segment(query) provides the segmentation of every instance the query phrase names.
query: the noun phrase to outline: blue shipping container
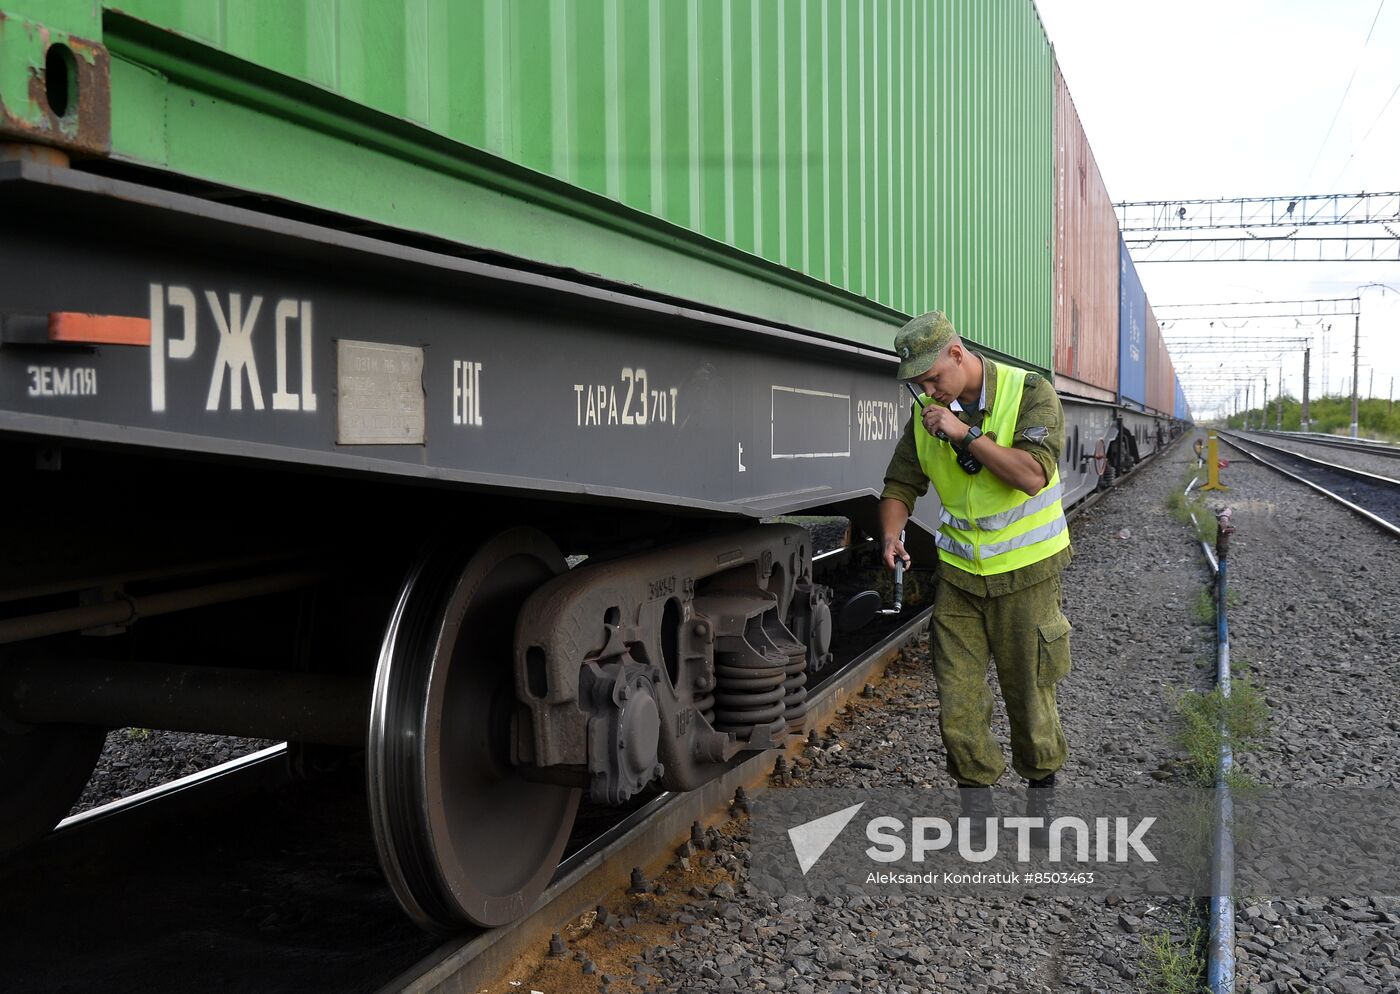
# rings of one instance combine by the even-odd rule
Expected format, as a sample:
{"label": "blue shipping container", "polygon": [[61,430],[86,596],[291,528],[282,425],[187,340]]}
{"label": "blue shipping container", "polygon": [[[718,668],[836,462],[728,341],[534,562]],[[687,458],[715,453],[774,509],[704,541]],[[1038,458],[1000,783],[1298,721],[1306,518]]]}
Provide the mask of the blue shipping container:
{"label": "blue shipping container", "polygon": [[1146,343],[1146,297],[1135,267],[1123,241],[1120,236],[1119,321],[1119,401],[1130,401],[1139,407],[1145,405],[1147,397]]}
{"label": "blue shipping container", "polygon": [[1180,420],[1190,420],[1190,414],[1189,410],[1182,386],[1178,380],[1175,386],[1175,395],[1176,395],[1174,416]]}

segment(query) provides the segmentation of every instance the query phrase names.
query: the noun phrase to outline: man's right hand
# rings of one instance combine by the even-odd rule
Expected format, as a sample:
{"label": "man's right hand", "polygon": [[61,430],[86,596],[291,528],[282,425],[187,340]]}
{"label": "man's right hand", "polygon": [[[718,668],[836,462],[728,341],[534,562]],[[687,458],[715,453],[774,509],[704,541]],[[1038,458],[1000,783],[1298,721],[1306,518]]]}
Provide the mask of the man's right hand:
{"label": "man's right hand", "polygon": [[897,535],[883,539],[883,560],[886,567],[891,570],[895,569],[897,565],[902,565],[906,570],[910,567],[912,560],[906,551],[903,543]]}
{"label": "man's right hand", "polygon": [[891,570],[895,570],[897,562],[905,568],[909,568],[911,560],[905,549],[901,536],[909,517],[910,509],[901,500],[893,498],[882,498],[880,505],[880,530],[884,536],[882,548],[882,558],[885,566]]}

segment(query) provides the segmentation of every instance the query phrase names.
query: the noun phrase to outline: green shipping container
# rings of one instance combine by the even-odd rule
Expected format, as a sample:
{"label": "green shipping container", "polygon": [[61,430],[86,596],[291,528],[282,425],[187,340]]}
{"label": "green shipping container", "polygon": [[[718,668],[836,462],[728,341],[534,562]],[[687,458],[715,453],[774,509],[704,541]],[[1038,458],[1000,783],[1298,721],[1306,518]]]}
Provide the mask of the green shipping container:
{"label": "green shipping container", "polygon": [[[942,307],[972,340],[1046,370],[1051,366],[1052,55],[1032,0],[118,0],[0,0],[0,87],[10,136],[45,131],[45,114],[28,89],[28,77],[56,64],[45,47],[68,42],[83,63],[82,38],[101,43],[110,53],[110,158],[520,258],[576,270],[888,350],[892,330],[909,314]],[[100,129],[90,105],[75,103],[67,124],[41,137],[78,148]]]}

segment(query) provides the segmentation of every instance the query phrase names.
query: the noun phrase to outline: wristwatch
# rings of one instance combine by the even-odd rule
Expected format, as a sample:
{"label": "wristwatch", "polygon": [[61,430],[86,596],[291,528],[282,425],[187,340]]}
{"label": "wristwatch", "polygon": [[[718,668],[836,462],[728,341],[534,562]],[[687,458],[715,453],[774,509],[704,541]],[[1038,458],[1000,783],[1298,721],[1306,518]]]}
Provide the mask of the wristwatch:
{"label": "wristwatch", "polygon": [[970,446],[977,438],[982,437],[983,433],[979,426],[971,426],[963,437],[958,447],[962,451],[966,452],[970,450]]}

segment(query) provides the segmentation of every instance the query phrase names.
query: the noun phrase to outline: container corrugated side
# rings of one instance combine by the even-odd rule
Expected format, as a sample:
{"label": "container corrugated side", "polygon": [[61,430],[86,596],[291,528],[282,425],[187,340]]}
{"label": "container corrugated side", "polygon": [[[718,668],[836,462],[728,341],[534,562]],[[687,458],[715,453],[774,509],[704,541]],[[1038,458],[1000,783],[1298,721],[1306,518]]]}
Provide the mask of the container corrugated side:
{"label": "container corrugated side", "polygon": [[1120,235],[1119,244],[1119,360],[1118,391],[1120,400],[1132,402],[1141,408],[1147,401],[1146,297],[1135,267]]}
{"label": "container corrugated side", "polygon": [[1156,326],[1156,342],[1157,364],[1156,377],[1149,389],[1151,405],[1161,413],[1169,416],[1174,412],[1176,379],[1174,365],[1166,345],[1165,337],[1151,310],[1150,301],[1148,307],[1150,321]]}
{"label": "container corrugated side", "polygon": [[1119,245],[1117,217],[1066,83],[1057,62],[1054,66],[1055,134],[1055,244],[1053,302],[1055,372],[1082,383],[1114,391],[1118,380],[1118,257]]}
{"label": "container corrugated side", "polygon": [[1146,405],[1148,409],[1168,415],[1173,407],[1172,388],[1172,365],[1164,344],[1160,328],[1150,303],[1145,304],[1146,350]]}
{"label": "container corrugated side", "polygon": [[[114,0],[91,4],[88,31],[113,49],[113,153],[133,162],[503,253],[570,268],[888,348],[891,326],[908,314],[942,307],[974,341],[1044,369],[1051,366],[1052,76],[1050,47],[1032,0],[470,0],[337,0],[333,2]],[[9,0],[38,21],[45,17],[42,0]]]}

